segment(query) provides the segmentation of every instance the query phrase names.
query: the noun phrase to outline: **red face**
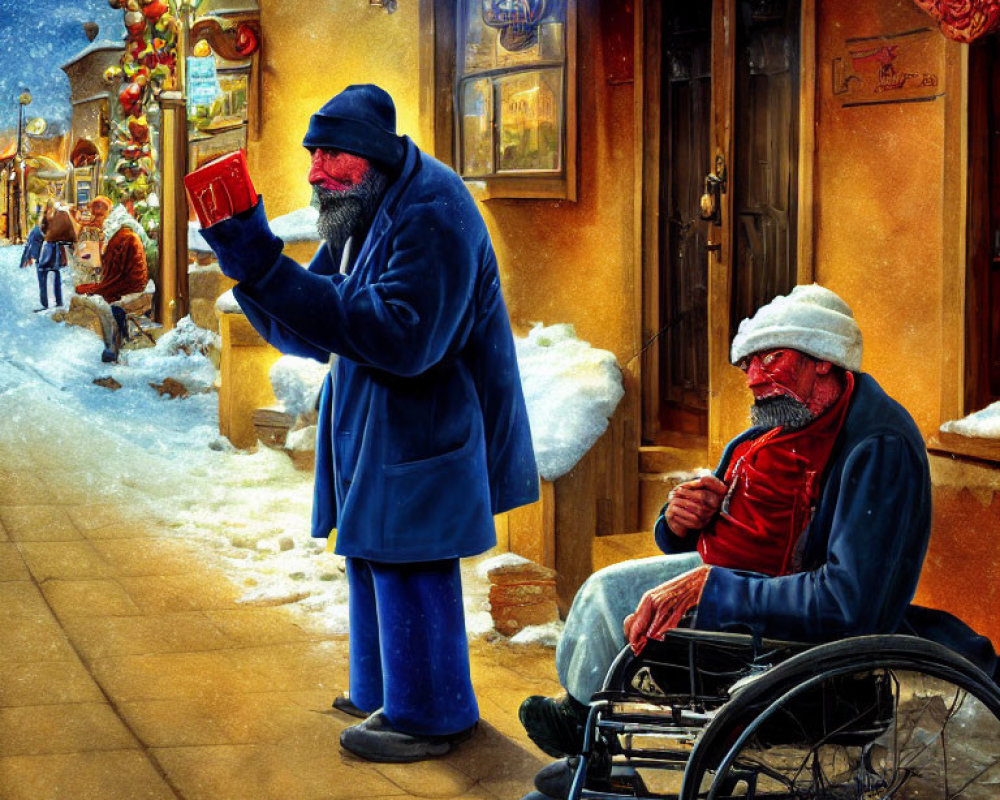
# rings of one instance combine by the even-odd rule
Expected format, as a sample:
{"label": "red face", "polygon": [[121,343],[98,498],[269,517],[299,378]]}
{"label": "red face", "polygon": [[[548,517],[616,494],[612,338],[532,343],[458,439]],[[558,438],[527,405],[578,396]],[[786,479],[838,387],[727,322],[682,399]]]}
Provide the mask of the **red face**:
{"label": "red face", "polygon": [[368,160],[362,157],[334,149],[317,148],[311,151],[311,165],[308,178],[310,184],[317,185],[334,192],[341,192],[351,189],[362,181],[371,166]]}
{"label": "red face", "polygon": [[781,348],[754,353],[737,365],[746,373],[747,384],[757,400],[783,394],[791,397],[807,405],[813,400],[818,376],[828,374],[830,367],[829,362],[817,361],[796,350]]}

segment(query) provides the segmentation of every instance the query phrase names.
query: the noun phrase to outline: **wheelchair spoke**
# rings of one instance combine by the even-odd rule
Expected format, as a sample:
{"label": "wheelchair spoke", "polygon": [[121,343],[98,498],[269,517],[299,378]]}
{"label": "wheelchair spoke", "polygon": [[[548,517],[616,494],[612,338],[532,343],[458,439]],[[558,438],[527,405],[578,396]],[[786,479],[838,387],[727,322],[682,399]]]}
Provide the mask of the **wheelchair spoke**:
{"label": "wheelchair spoke", "polygon": [[[794,698],[771,712],[732,761],[729,774],[755,774],[754,789],[738,797],[829,800],[993,800],[1000,792],[1000,755],[992,751],[985,759],[979,750],[1000,748],[1000,720],[963,688],[906,671],[890,670],[855,674]],[[712,797],[731,797],[732,780],[725,770],[714,776]]]}
{"label": "wheelchair spoke", "polygon": [[[612,703],[595,726],[593,758],[606,759],[592,762],[582,797],[620,800],[646,798],[681,800],[996,800],[1000,795],[1000,692],[987,676],[942,646],[905,636],[871,636],[803,648],[753,679],[738,678],[752,665],[733,663],[728,650],[723,654],[709,653],[689,696],[667,693],[678,684],[672,676],[691,659],[685,649],[674,663],[658,652],[656,662],[621,662],[622,678],[651,673],[662,696],[653,697],[651,682],[640,695],[628,679],[605,689]],[[726,696],[710,697],[704,688],[726,694],[722,676],[731,674],[740,684]],[[704,649],[706,640],[691,632],[685,637]],[[736,652],[735,643],[720,637],[719,643]]]}

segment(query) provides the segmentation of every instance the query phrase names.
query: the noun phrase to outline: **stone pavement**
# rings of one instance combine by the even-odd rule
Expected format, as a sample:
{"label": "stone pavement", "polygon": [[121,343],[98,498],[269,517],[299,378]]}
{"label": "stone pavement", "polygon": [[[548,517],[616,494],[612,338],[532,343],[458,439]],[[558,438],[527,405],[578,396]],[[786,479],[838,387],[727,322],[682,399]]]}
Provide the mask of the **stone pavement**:
{"label": "stone pavement", "polygon": [[206,564],[191,543],[136,516],[134,511],[95,499],[84,476],[41,470],[26,453],[5,453],[0,469],[0,797],[4,800],[238,800],[310,800],[324,798],[519,798],[530,789],[532,775],[549,760],[529,743],[516,719],[516,708],[525,694],[557,692],[552,649],[483,642],[472,643],[473,674],[483,718],[475,738],[444,758],[413,765],[373,765],[343,753],[337,743],[340,730],[353,721],[329,709],[333,697],[347,684],[347,639],[311,633],[283,609],[241,606],[236,587]]}

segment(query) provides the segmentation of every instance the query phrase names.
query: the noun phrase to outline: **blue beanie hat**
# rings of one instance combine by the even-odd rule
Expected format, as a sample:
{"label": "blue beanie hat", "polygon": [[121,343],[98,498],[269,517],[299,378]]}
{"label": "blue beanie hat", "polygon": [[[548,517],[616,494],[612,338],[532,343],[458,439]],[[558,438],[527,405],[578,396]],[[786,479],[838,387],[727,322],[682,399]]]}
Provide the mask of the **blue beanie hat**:
{"label": "blue beanie hat", "polygon": [[303,144],[306,148],[332,148],[358,155],[392,168],[398,167],[403,160],[404,152],[403,139],[395,134],[396,121],[395,109],[391,96],[381,88],[372,84],[349,85],[335,96],[311,117],[309,125]]}

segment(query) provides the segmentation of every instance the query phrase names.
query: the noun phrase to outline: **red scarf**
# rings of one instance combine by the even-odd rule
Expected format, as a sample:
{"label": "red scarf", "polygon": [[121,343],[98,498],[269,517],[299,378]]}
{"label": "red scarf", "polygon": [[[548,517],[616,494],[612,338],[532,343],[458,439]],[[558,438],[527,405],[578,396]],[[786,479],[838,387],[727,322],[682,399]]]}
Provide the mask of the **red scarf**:
{"label": "red scarf", "polygon": [[699,540],[698,550],[706,564],[761,573],[774,576],[797,572],[796,545],[810,521],[819,493],[820,480],[844,421],[853,387],[853,375],[847,371],[845,390],[834,406],[804,428],[784,433],[781,427],[770,430],[758,438],[741,443],[734,449],[725,477],[729,490],[715,522],[703,532]]}

